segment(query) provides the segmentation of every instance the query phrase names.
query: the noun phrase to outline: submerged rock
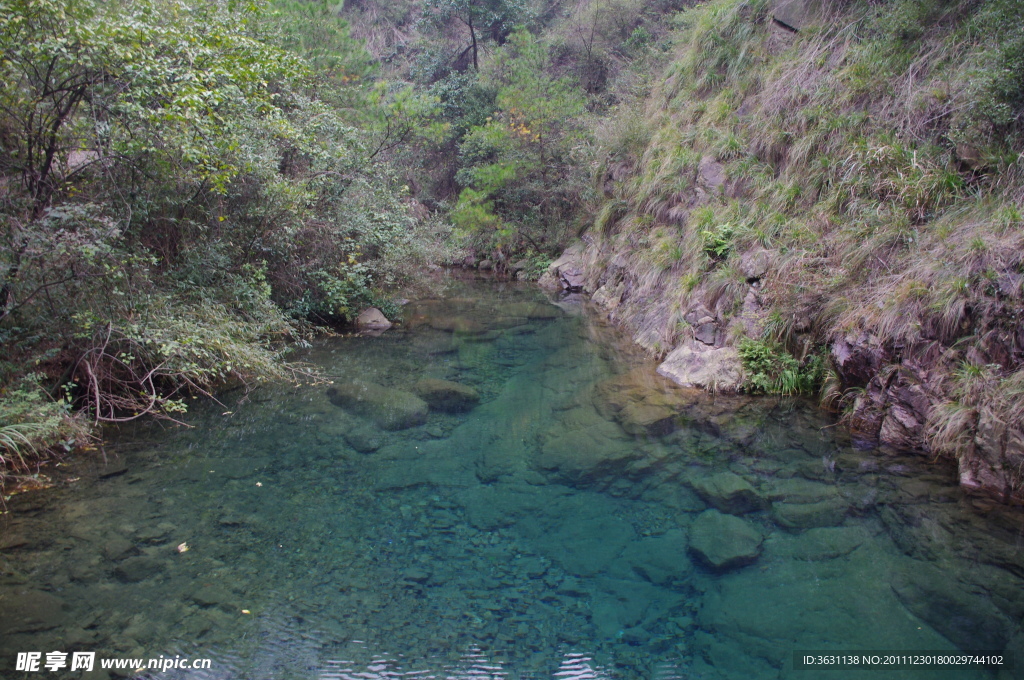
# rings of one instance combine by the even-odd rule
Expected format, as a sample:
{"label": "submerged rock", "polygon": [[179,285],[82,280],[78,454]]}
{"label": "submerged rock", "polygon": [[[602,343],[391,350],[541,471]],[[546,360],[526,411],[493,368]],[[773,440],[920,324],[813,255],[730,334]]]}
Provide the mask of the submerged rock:
{"label": "submerged rock", "polygon": [[835,528],[813,528],[799,535],[780,533],[767,543],[769,555],[782,559],[806,561],[822,561],[845,557],[864,544],[870,542],[872,536],[861,527],[839,527]]}
{"label": "submerged rock", "polygon": [[438,379],[429,378],[418,381],[413,387],[413,391],[428,404],[432,410],[453,413],[465,412],[473,409],[480,402],[480,395],[474,388],[454,382]]}
{"label": "submerged rock", "polygon": [[108,560],[115,561],[126,557],[135,552],[135,546],[131,541],[119,536],[113,536],[105,541],[102,546],[102,553]]}
{"label": "submerged rock", "polygon": [[716,510],[708,510],[701,514],[691,526],[689,547],[692,554],[708,567],[716,571],[726,571],[751,564],[757,559],[761,552],[763,537],[754,525],[749,522],[732,515],[724,514]]}
{"label": "submerged rock", "polygon": [[706,477],[699,477],[692,482],[693,489],[706,503],[725,513],[736,515],[740,515],[753,511],[763,509],[766,505],[765,501],[761,496],[745,479],[731,472],[723,472]]}
{"label": "submerged rock", "polygon": [[644,369],[637,369],[601,382],[595,388],[594,405],[603,416],[616,419],[625,431],[634,435],[664,436],[675,430],[682,410],[689,403],[692,396],[663,378]]}
{"label": "submerged rock", "polygon": [[985,598],[965,590],[956,578],[926,562],[911,560],[904,564],[905,568],[894,575],[892,588],[898,598],[908,610],[929,624],[961,649],[972,650],[1002,650],[1009,641],[1015,625]]}
{"label": "submerged rock", "polygon": [[384,387],[368,382],[354,382],[336,385],[326,391],[331,403],[354,414],[370,418],[381,428],[387,430],[398,430],[420,425],[425,422],[429,409],[428,404],[414,394],[401,390]]}
{"label": "submerged rock", "polygon": [[428,323],[430,327],[436,330],[463,335],[472,335],[484,333],[488,330],[482,323],[474,319],[455,316],[437,316],[429,318]]}
{"label": "submerged rock", "polygon": [[591,620],[599,635],[609,641],[618,639],[629,642],[642,643],[650,636],[645,627],[651,627],[662,615],[680,602],[683,595],[661,589],[648,583],[631,579],[599,578],[594,581],[597,590],[590,597]]}
{"label": "submerged rock", "polygon": [[562,315],[560,309],[554,305],[543,303],[521,302],[506,305],[501,310],[504,315],[515,317],[523,317],[534,320],[548,320],[557,318]]}
{"label": "submerged rock", "polygon": [[612,437],[606,432],[607,428],[596,427],[591,429],[573,431],[552,439],[542,445],[540,454],[535,460],[535,466],[541,470],[554,473],[558,478],[575,483],[584,483],[593,482],[600,478],[619,476],[627,464],[641,455],[636,448],[628,442]]}
{"label": "submerged rock", "polygon": [[830,527],[842,524],[849,510],[849,502],[842,497],[835,486],[798,478],[774,481],[768,494],[773,503],[773,516],[777,524],[792,530],[801,530],[819,527]]}
{"label": "submerged rock", "polygon": [[152,558],[143,556],[138,556],[134,557],[130,557],[121,562],[114,571],[115,576],[120,580],[127,583],[134,583],[154,576],[161,571],[163,567],[162,563]]}
{"label": "submerged rock", "polygon": [[666,532],[663,536],[645,538],[630,544],[623,553],[622,559],[639,575],[657,585],[667,585],[685,580],[692,572],[693,568],[687,555],[687,541],[683,530],[676,529]]}
{"label": "submerged rock", "polygon": [[380,449],[384,442],[384,434],[372,426],[366,425],[357,425],[343,434],[345,440],[352,448],[361,453],[371,453]]}
{"label": "submerged rock", "polygon": [[789,503],[778,503],[773,506],[773,517],[777,524],[789,529],[798,530],[821,527],[837,526],[843,523],[848,511],[848,506],[837,499],[814,503],[795,504]]}
{"label": "submerged rock", "polygon": [[624,520],[614,517],[596,517],[584,519],[567,520],[552,533],[536,540],[535,544],[540,551],[562,566],[567,571],[578,576],[591,577],[603,573],[635,536],[634,532],[630,524]]}
{"label": "submerged rock", "polygon": [[0,590],[0,600],[3,604],[3,614],[0,618],[0,634],[7,635],[19,633],[31,633],[53,629],[64,623],[64,602],[55,596],[39,590],[29,589],[23,590]]}

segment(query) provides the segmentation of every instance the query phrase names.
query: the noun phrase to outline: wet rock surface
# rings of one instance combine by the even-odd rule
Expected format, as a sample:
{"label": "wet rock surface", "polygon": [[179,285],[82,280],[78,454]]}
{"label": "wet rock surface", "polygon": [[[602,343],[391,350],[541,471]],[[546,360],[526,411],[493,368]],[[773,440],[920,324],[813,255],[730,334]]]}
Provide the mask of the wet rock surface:
{"label": "wet rock surface", "polygon": [[357,327],[363,330],[376,331],[384,331],[392,327],[393,324],[389,321],[379,309],[371,307],[361,311],[357,317],[355,322]]}

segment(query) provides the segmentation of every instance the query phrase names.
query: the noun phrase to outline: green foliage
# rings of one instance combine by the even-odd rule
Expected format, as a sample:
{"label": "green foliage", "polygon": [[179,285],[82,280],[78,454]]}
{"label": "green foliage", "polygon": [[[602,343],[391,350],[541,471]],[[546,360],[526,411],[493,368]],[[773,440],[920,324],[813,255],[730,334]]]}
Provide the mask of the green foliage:
{"label": "green foliage", "polygon": [[67,451],[87,437],[80,423],[73,418],[68,401],[50,399],[40,387],[38,381],[42,376],[38,374],[29,374],[15,384],[0,392],[0,486],[4,485],[4,471],[25,471],[31,461],[56,445]]}
{"label": "green foliage", "polygon": [[727,223],[715,226],[713,229],[706,229],[701,231],[701,235],[704,241],[703,251],[713,260],[724,260],[733,246],[733,238],[735,231],[733,225]]}
{"label": "green foliage", "polygon": [[[71,377],[73,403],[96,421],[121,422],[145,415],[179,418],[185,394],[293,375],[282,359],[285,343],[313,321],[350,317],[385,288],[406,282],[418,262],[440,252],[445,230],[433,222],[412,217],[406,189],[387,162],[395,148],[413,141],[437,139],[436,98],[405,86],[373,81],[369,56],[323,3],[219,1],[189,4],[163,0],[121,3],[2,0],[0,14],[0,167],[6,192],[0,212],[0,334],[9,364],[0,385],[24,402],[13,384],[39,361],[54,382]],[[52,437],[51,420],[36,416],[9,424],[4,442],[23,452]]]}
{"label": "green foliage", "polygon": [[492,41],[502,45],[516,26],[529,19],[528,7],[519,0],[423,0],[420,27],[426,35],[440,37],[460,24],[468,34],[468,45],[465,38],[456,38],[456,57],[454,62],[443,62],[436,65],[441,68],[426,75],[431,80],[446,76],[449,68],[457,69],[465,62],[471,63],[475,71],[480,69],[481,42]]}
{"label": "green foliage", "polygon": [[746,374],[745,390],[749,392],[756,393],[791,395],[816,392],[824,376],[824,366],[822,358],[817,355],[810,356],[802,363],[779,345],[764,341],[746,338],[736,346]]}
{"label": "green foliage", "polygon": [[584,111],[585,99],[569,79],[551,76],[547,51],[528,31],[514,32],[485,75],[487,84],[495,90],[497,111],[481,124],[470,127],[460,146],[463,167],[456,178],[465,186],[452,213],[455,223],[485,247],[521,252],[528,247],[553,249],[562,237],[559,232],[574,210],[573,194],[582,188],[571,183],[573,150],[580,137],[578,118]]}

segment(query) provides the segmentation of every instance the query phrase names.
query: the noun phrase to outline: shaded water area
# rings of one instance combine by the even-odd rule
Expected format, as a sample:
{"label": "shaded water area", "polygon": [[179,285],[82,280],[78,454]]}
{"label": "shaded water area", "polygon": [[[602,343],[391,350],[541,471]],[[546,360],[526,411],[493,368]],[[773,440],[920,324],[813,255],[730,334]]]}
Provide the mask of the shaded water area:
{"label": "shaded water area", "polygon": [[79,480],[56,489],[16,496],[0,526],[0,677],[106,677],[104,670],[84,675],[14,672],[16,651],[96,651],[100,657],[210,657],[209,671],[140,672],[137,677],[242,679],[509,678],[1011,678],[1022,671],[971,669],[805,671],[793,668],[794,650],[961,650],[998,652],[1022,648],[1024,558],[1021,515],[958,491],[952,468],[916,456],[855,450],[813,406],[794,400],[713,397],[669,384],[612,329],[587,316],[580,301],[551,302],[532,286],[452,281],[445,296],[407,305],[405,324],[380,336],[323,339],[301,357],[331,375],[332,385],[280,386],[222,397],[223,405],[195,404],[188,429],[145,426],[105,446],[107,460],[77,461],[64,473]]}

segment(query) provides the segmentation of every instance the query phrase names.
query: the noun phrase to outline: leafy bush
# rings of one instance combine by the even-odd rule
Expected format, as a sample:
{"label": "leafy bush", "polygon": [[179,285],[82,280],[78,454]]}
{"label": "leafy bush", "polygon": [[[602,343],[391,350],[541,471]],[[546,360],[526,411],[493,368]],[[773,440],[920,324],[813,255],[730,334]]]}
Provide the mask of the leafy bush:
{"label": "leafy bush", "polygon": [[0,392],[0,487],[3,486],[5,473],[25,471],[36,460],[56,445],[66,451],[86,440],[88,436],[81,421],[72,414],[69,401],[65,399],[53,400],[39,386],[38,381],[42,376],[38,374],[29,374],[17,383]]}
{"label": "leafy bush", "polygon": [[802,363],[780,346],[773,343],[747,338],[741,341],[737,347],[746,375],[746,391],[753,393],[792,395],[812,393],[817,390],[824,376],[824,365],[820,356],[813,355]]}

